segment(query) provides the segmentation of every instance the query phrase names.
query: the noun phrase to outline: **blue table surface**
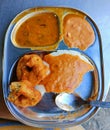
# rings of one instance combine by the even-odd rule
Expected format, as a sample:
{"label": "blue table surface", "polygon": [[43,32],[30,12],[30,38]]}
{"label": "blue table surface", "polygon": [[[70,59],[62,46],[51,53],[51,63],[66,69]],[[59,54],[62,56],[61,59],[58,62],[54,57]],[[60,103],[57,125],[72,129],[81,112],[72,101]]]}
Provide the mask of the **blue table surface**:
{"label": "blue table surface", "polygon": [[[39,6],[53,6],[70,7],[75,8],[83,11],[89,15],[95,22],[97,25],[101,34],[102,40],[103,53],[104,63],[104,81],[105,79],[104,87],[105,85],[104,100],[106,97],[109,89],[110,79],[110,62],[109,58],[110,46],[110,0],[0,0],[0,87],[2,87],[2,64],[3,50],[5,34],[8,27],[12,19],[19,13],[24,10],[28,8]],[[2,98],[2,94],[0,91],[0,98]],[[0,106],[1,108],[2,104],[0,101]]]}

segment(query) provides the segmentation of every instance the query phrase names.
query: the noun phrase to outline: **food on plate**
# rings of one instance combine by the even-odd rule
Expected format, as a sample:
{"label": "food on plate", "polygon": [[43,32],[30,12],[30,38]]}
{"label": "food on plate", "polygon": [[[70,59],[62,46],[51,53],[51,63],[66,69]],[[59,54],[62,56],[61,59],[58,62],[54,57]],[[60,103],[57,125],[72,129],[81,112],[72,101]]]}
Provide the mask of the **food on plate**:
{"label": "food on plate", "polygon": [[64,41],[67,46],[71,48],[79,48],[81,50],[85,50],[91,45],[92,45],[95,39],[95,36],[94,31],[90,24],[89,23],[85,18],[75,14],[68,14],[64,17],[63,22],[63,35]]}
{"label": "food on plate", "polygon": [[79,86],[83,78],[84,74],[90,71],[93,71],[94,69],[93,65],[89,61],[85,56],[75,51],[69,50],[56,50],[58,51],[47,54],[42,55],[42,59],[39,55],[35,54],[26,54],[20,58],[20,59],[17,64],[17,71],[16,69],[18,81],[11,82],[10,89],[10,93],[8,97],[8,100],[13,103],[17,106],[24,107],[33,106],[37,104],[41,99],[43,95],[45,92],[50,93],[48,92],[59,93],[63,92],[72,93]]}
{"label": "food on plate", "polygon": [[44,79],[49,73],[49,68],[48,64],[45,63],[39,55],[35,54],[24,54],[26,55],[22,56],[18,62],[16,71],[17,75],[17,77],[18,81],[23,80],[27,80],[31,82],[34,86],[40,83],[40,81]]}
{"label": "food on plate", "polygon": [[41,93],[39,91],[34,88],[30,82],[26,80],[21,80],[23,81],[16,82],[12,82],[10,86],[10,92],[8,98],[8,100],[14,104],[19,107],[25,107],[34,106],[38,103],[39,103],[42,97]]}
{"label": "food on plate", "polygon": [[43,60],[47,62],[49,64],[50,68],[50,74],[44,78],[44,80],[40,83],[43,84],[45,87],[47,92],[61,93],[62,92],[72,93],[75,89],[77,87],[78,87],[82,80],[85,73],[89,72],[94,70],[93,66],[85,57],[80,54],[73,51],[62,50],[58,50],[60,51],[54,52],[44,56]]}
{"label": "food on plate", "polygon": [[17,44],[18,45],[22,47],[31,47],[46,46],[56,44],[59,39],[59,23],[57,15],[51,12],[40,12],[35,14],[31,17],[30,17],[23,22],[18,28],[17,26],[17,30],[13,33],[16,33],[14,39]]}

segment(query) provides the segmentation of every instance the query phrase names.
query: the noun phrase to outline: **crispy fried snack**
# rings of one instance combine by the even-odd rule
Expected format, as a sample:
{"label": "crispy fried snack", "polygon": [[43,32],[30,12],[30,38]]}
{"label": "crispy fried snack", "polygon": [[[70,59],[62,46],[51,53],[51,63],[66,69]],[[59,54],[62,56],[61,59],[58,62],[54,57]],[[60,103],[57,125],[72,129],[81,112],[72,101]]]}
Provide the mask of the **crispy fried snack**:
{"label": "crispy fried snack", "polygon": [[21,58],[18,62],[17,67],[16,74],[17,72],[17,77],[19,81],[22,80],[27,80],[31,82],[34,86],[37,84],[47,76],[49,72],[49,66],[46,65],[41,58],[41,57],[35,54],[27,54],[22,57]]}
{"label": "crispy fried snack", "polygon": [[19,107],[25,107],[34,106],[41,100],[42,96],[40,92],[34,88],[30,82],[26,80],[22,80],[24,81],[14,82],[12,82],[10,86],[10,93],[8,97],[8,100],[14,104]]}

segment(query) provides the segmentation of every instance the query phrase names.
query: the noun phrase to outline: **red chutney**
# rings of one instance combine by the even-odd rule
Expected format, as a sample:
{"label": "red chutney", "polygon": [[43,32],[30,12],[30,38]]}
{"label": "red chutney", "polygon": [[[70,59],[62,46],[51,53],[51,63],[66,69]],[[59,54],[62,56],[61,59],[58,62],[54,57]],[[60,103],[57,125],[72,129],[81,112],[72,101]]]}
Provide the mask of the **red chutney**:
{"label": "red chutney", "polygon": [[71,48],[78,48],[82,50],[86,50],[92,43],[93,45],[93,43],[95,39],[95,35],[93,30],[91,26],[87,20],[84,19],[86,18],[73,14],[69,14],[65,16],[63,22],[63,35],[65,43],[66,44]]}
{"label": "red chutney", "polygon": [[15,39],[18,45],[24,47],[30,47],[45,46],[55,44],[59,39],[59,28],[58,17],[53,13],[45,12],[47,13],[41,13],[37,14],[34,16],[28,19],[24,22],[21,25],[18,29],[18,31],[17,31]]}
{"label": "red chutney", "polygon": [[90,64],[81,59],[79,56],[74,56],[70,54],[62,54],[58,56],[52,56],[51,54],[44,56],[44,60],[49,64],[50,68],[50,72],[51,72],[42,82],[42,83],[45,87],[47,92],[53,92],[58,93],[65,92],[72,93],[77,86],[78,88],[78,86],[81,82],[83,77],[86,72],[91,71],[93,70],[93,66]]}

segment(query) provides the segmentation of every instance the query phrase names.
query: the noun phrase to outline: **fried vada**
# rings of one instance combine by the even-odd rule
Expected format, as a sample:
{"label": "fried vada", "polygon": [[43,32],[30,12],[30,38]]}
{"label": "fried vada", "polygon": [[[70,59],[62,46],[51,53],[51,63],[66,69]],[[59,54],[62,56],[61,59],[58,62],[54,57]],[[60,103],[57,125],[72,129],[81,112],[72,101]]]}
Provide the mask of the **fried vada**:
{"label": "fried vada", "polygon": [[41,92],[35,89],[34,88],[30,82],[26,80],[21,80],[23,81],[13,82],[10,84],[10,92],[8,98],[8,100],[14,104],[19,107],[25,107],[34,106],[38,103],[39,103],[42,97],[42,94],[40,93]]}
{"label": "fried vada", "polygon": [[17,77],[18,81],[23,80],[27,80],[31,82],[34,86],[40,83],[38,82],[42,82],[40,81],[42,80],[47,76],[49,72],[49,68],[48,64],[47,64],[44,62],[43,61],[39,55],[35,54],[25,54],[23,57],[22,56],[18,62],[16,71],[17,75]]}

